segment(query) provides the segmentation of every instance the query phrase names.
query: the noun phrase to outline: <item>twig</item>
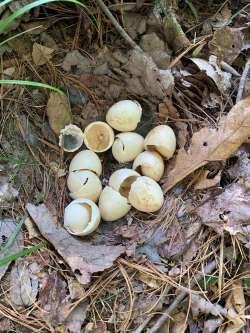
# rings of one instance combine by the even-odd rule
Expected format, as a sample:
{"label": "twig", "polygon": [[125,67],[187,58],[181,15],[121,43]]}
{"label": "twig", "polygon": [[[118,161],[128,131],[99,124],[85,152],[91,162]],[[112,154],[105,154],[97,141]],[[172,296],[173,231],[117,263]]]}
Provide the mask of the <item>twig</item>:
{"label": "twig", "polygon": [[[156,333],[169,317],[172,311],[176,309],[179,304],[188,294],[186,291],[183,291],[179,294],[178,294],[174,301],[158,319],[154,325],[148,330],[148,333]],[[195,281],[201,279],[204,275],[209,274],[215,269],[216,265],[216,261],[215,260],[207,264],[202,273],[196,275],[191,284],[190,287],[192,287],[195,285]]]}
{"label": "twig", "polygon": [[138,51],[142,51],[142,50],[134,41],[128,34],[121,26],[108,8],[104,3],[102,0],[96,0],[97,3],[106,15],[110,20],[113,25],[119,33],[127,42],[132,48],[138,50]]}
{"label": "twig", "polygon": [[245,67],[240,80],[239,87],[236,100],[236,103],[240,101],[242,98],[243,93],[245,85],[246,80],[249,72],[250,66],[250,58],[249,58],[246,63]]}

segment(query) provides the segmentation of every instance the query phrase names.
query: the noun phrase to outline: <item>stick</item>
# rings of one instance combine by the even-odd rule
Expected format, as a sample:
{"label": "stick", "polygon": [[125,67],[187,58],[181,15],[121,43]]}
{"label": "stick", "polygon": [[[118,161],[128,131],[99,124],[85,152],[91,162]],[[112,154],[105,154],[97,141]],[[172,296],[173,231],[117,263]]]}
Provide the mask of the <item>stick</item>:
{"label": "stick", "polygon": [[[148,330],[148,333],[156,333],[169,317],[172,311],[176,309],[179,304],[188,294],[186,291],[182,291],[181,293],[177,295],[177,296],[173,302],[158,319],[154,325]],[[191,284],[192,288],[195,284],[195,280],[197,280],[201,279],[204,275],[205,274],[209,274],[215,269],[216,265],[216,261],[215,260],[209,263],[208,263],[204,269],[204,272],[196,275]]]}
{"label": "stick", "polygon": [[236,103],[240,101],[242,98],[243,93],[245,85],[246,80],[249,72],[250,66],[250,58],[246,61],[245,67],[240,80],[239,87],[236,100]]}
{"label": "stick", "polygon": [[108,8],[104,3],[102,0],[95,0],[106,15],[110,20],[113,25],[119,33],[127,42],[132,48],[138,50],[138,51],[142,51],[142,50],[134,41],[128,34],[121,26]]}

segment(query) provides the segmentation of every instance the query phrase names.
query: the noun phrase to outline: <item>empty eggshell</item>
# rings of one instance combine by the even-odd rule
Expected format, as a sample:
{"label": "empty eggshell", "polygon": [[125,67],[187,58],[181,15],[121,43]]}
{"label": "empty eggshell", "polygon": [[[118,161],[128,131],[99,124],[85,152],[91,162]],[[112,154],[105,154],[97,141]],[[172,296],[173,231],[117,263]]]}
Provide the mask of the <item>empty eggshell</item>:
{"label": "empty eggshell", "polygon": [[155,180],[155,181],[159,181],[163,175],[164,171],[164,163],[163,159],[159,153],[152,151],[144,151],[138,155],[134,161],[133,165],[133,169],[138,172],[145,176],[147,176]]}
{"label": "empty eggshell", "polygon": [[102,165],[100,159],[96,153],[90,150],[83,150],[81,151],[75,155],[71,161],[69,168],[69,172],[73,171],[82,170],[88,170],[93,172],[99,176],[101,175],[102,171]]}
{"label": "empty eggshell", "polygon": [[159,125],[152,129],[147,135],[144,141],[144,146],[146,150],[155,151],[156,151],[161,154],[161,155],[167,159],[170,159],[173,155],[175,151],[176,147],[176,137],[171,127],[170,127],[166,125]]}
{"label": "empty eggshell", "polygon": [[146,176],[142,176],[137,178],[131,185],[128,199],[131,205],[138,210],[143,212],[150,213],[154,212],[158,210],[162,207],[164,200],[163,193],[161,188],[157,182],[150,178]]}
{"label": "empty eggshell", "polygon": [[123,196],[128,197],[128,195],[131,185],[136,179],[136,178],[140,176],[140,174],[133,170],[127,168],[123,168],[116,171],[112,174],[109,180],[109,186],[113,188],[114,190],[118,192]]}
{"label": "empty eggshell", "polygon": [[83,134],[82,130],[77,126],[72,124],[70,124],[60,131],[59,142],[59,146],[63,148],[64,151],[69,152],[73,152],[77,150],[82,146],[84,137]]}
{"label": "empty eggshell", "polygon": [[99,209],[94,202],[90,200],[85,198],[81,198],[73,201],[65,208],[64,217],[64,226],[68,232],[74,235],[83,236],[88,235],[98,228],[101,218]]}
{"label": "empty eggshell", "polygon": [[131,206],[128,202],[127,198],[126,198],[109,186],[106,186],[103,190],[100,196],[99,201],[99,208],[101,216],[104,221],[114,221],[126,215],[131,208]]}
{"label": "empty eggshell", "polygon": [[99,121],[98,121],[90,123],[85,129],[84,134],[84,142],[87,148],[95,152],[100,153],[108,150],[112,145],[114,141],[114,132],[113,130],[107,123]]}
{"label": "empty eggshell", "polygon": [[136,157],[138,155],[143,151],[144,147],[144,138],[140,135],[136,133],[132,132],[126,132],[116,135],[115,140],[112,147],[112,153],[114,157],[118,162],[123,163],[131,161],[133,161]]}
{"label": "empty eggshell", "polygon": [[94,173],[90,171],[86,170],[81,170],[77,171],[74,171],[70,172],[67,181],[67,185],[70,191],[70,196],[74,199],[82,198],[86,198],[91,200],[95,202],[97,201],[100,195],[102,188],[101,182],[97,175]]}
{"label": "empty eggshell", "polygon": [[137,126],[140,121],[142,113],[142,109],[140,104],[136,101],[128,100],[123,100],[114,104],[108,111],[106,115],[106,120],[107,122],[110,126],[118,131],[125,132],[131,131],[135,130]]}

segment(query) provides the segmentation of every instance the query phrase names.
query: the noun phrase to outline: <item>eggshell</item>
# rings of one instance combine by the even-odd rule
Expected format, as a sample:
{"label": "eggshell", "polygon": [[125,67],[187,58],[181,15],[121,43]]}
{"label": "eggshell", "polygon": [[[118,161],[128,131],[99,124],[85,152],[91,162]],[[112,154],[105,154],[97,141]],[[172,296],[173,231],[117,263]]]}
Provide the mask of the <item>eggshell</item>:
{"label": "eggshell", "polygon": [[118,131],[122,132],[126,132],[135,130],[137,126],[140,121],[142,113],[142,109],[140,104],[136,101],[128,100],[123,100],[114,104],[108,111],[106,115],[106,120],[107,122],[110,126]]}
{"label": "eggshell", "polygon": [[73,152],[77,150],[82,146],[84,137],[83,134],[82,130],[77,126],[72,124],[70,124],[60,131],[59,140],[59,146],[63,148],[64,151],[69,152]]}
{"label": "eggshell", "polygon": [[123,163],[129,162],[134,160],[143,150],[144,148],[144,138],[140,135],[136,133],[132,132],[126,132],[116,135],[115,140],[112,147],[112,153],[114,157],[118,162]]}
{"label": "eggshell", "polygon": [[108,150],[112,145],[114,141],[114,132],[113,130],[107,123],[99,121],[98,121],[90,123],[85,129],[84,132],[84,142],[87,148],[95,152],[100,153]]}
{"label": "eggshell", "polygon": [[102,171],[102,166],[101,161],[97,154],[94,152],[90,150],[83,150],[81,151],[75,155],[71,161],[69,168],[69,172],[73,171],[84,170],[88,170],[93,172],[99,176],[101,175]]}
{"label": "eggshell", "polygon": [[133,165],[133,169],[138,172],[145,176],[147,176],[155,180],[155,181],[159,181],[163,175],[164,171],[164,163],[163,159],[159,153],[151,151],[144,151],[135,158]]}
{"label": "eggshell", "polygon": [[131,169],[125,168],[117,170],[111,175],[111,176],[109,180],[109,186],[111,187],[122,195],[126,197],[128,196],[128,193],[130,189],[131,183],[135,181],[138,176],[139,178],[140,174],[135,171]]}

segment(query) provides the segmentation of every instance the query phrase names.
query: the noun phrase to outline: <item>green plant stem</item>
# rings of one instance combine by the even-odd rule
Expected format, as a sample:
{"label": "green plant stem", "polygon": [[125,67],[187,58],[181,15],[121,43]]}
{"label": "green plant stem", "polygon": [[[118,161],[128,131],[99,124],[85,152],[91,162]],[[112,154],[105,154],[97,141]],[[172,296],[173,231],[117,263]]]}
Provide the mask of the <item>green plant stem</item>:
{"label": "green plant stem", "polygon": [[43,26],[41,25],[34,27],[21,32],[15,35],[8,38],[1,42],[0,43],[0,47],[9,41],[21,36],[26,33],[32,31],[41,27]]}
{"label": "green plant stem", "polygon": [[17,224],[15,229],[13,233],[9,236],[7,241],[4,245],[0,247],[0,254],[1,254],[7,250],[7,249],[11,247],[20,231],[25,221],[26,216],[24,216],[18,224]]}

